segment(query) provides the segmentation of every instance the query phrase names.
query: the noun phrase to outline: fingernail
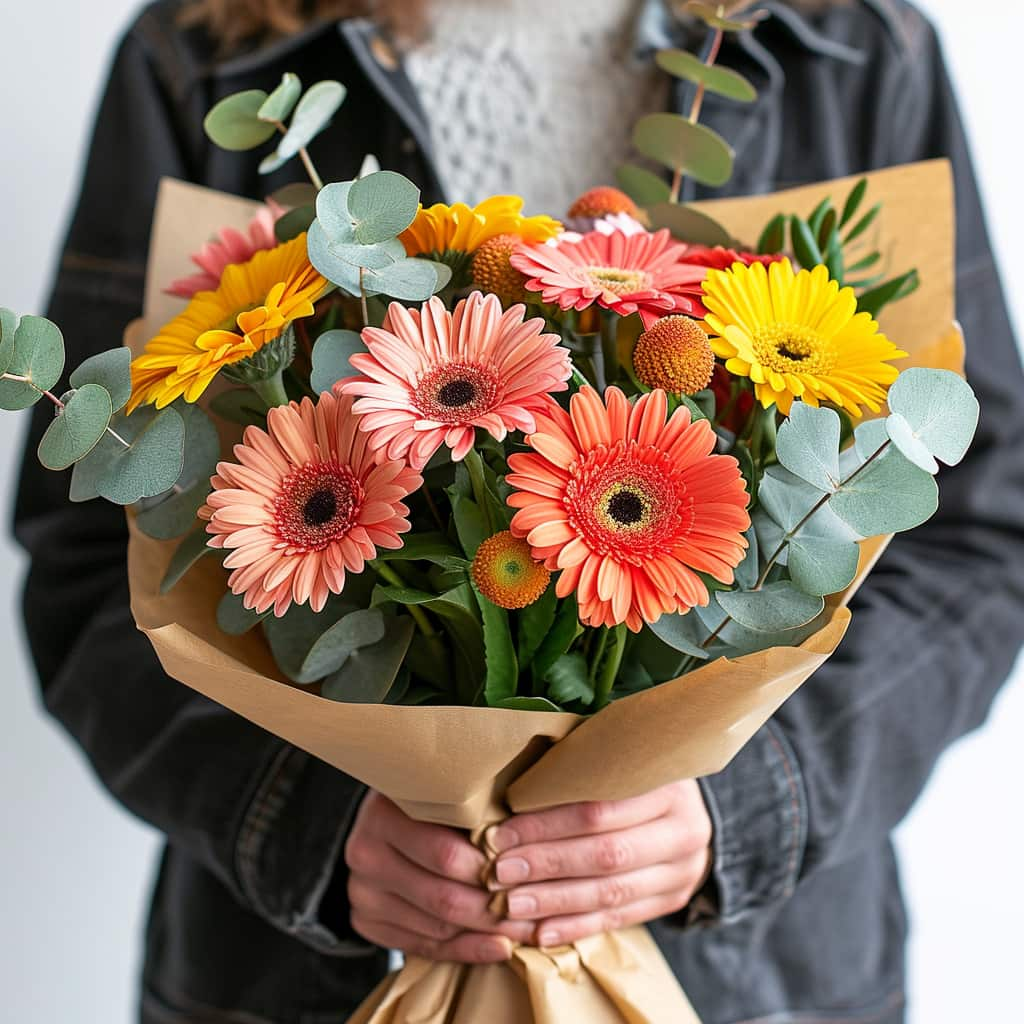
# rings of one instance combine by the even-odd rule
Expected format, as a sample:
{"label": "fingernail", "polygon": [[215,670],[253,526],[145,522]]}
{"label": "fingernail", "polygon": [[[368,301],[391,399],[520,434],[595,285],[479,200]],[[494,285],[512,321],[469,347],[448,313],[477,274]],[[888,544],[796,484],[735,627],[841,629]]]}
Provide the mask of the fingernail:
{"label": "fingernail", "polygon": [[511,955],[511,943],[506,939],[498,937],[486,939],[482,942],[478,948],[478,952],[481,958],[485,960],[507,960]]}
{"label": "fingernail", "polygon": [[507,884],[528,880],[530,873],[530,866],[526,860],[519,858],[504,859],[497,862],[496,873],[499,882]]}
{"label": "fingernail", "polygon": [[512,917],[529,917],[537,912],[537,902],[534,897],[526,894],[522,894],[514,893],[509,896],[508,900],[509,912]]}
{"label": "fingernail", "polygon": [[538,942],[541,947],[551,947],[561,944],[562,938],[560,931],[549,929],[542,930],[538,937]]}
{"label": "fingernail", "polygon": [[488,838],[493,849],[499,853],[519,845],[519,839],[514,829],[508,826],[503,825],[493,828],[489,834]]}

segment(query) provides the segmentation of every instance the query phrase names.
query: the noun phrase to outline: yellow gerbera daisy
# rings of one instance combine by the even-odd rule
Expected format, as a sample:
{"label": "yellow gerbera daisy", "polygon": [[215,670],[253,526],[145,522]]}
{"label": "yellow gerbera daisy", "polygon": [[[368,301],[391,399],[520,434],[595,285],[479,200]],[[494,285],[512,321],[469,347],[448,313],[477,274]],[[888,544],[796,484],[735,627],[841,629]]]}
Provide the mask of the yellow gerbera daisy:
{"label": "yellow gerbera daisy", "polygon": [[890,385],[897,379],[898,370],[886,362],[906,356],[881,331],[868,312],[858,313],[854,289],[839,287],[823,265],[795,273],[788,258],[769,265],[736,263],[728,270],[710,270],[704,285],[705,322],[712,337],[712,347],[731,373],[752,379],[758,399],[766,409],[774,404],[787,415],[795,398],[815,406],[827,400],[858,418],[864,405],[877,413]]}
{"label": "yellow gerbera daisy", "polygon": [[162,327],[132,364],[132,395],[128,405],[129,412],[145,402],[162,408],[183,395],[187,402],[196,402],[220,370],[254,355],[265,345],[277,338],[292,321],[313,315],[315,302],[328,283],[309,263],[304,233],[292,240],[273,249],[260,251],[248,262],[226,266],[217,289],[197,293],[183,312]]}
{"label": "yellow gerbera daisy", "polygon": [[426,208],[421,206],[412,224],[400,237],[409,256],[428,255],[438,257],[448,253],[471,255],[487,240],[503,234],[512,234],[529,243],[544,242],[558,234],[562,227],[559,222],[545,215],[526,217],[522,215],[523,200],[517,196],[492,196],[472,208],[461,202],[450,206],[439,204]]}

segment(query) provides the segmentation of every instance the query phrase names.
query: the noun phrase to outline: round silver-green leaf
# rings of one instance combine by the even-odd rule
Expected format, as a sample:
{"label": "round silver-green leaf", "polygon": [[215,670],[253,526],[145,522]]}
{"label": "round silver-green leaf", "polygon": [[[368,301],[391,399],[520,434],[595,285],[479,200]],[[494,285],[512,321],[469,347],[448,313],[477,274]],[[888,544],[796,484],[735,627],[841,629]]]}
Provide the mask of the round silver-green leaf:
{"label": "round silver-green leaf", "polygon": [[27,378],[26,381],[0,380],[0,408],[13,411],[29,408],[42,397],[42,392],[50,390],[59,380],[64,368],[65,354],[62,334],[57,326],[45,318],[30,315],[23,317],[14,332],[14,350],[5,373]]}
{"label": "round silver-green leaf", "polygon": [[407,178],[395,172],[382,170],[356,180],[352,185],[347,198],[348,210],[353,222],[353,230],[357,242],[366,245],[385,242],[395,238],[413,222],[419,208],[420,190]]}
{"label": "round silver-green leaf", "polygon": [[290,72],[285,72],[279,85],[267,98],[257,112],[257,116],[260,120],[272,123],[284,121],[291,113],[302,92],[302,84],[298,76]]}
{"label": "round silver-green leaf", "polygon": [[809,623],[820,614],[824,606],[823,598],[809,595],[799,590],[790,581],[781,581],[764,586],[758,591],[723,591],[716,595],[718,603],[740,626],[759,632],[774,633],[789,630]]}
{"label": "round silver-green leaf", "polygon": [[234,636],[244,635],[270,614],[270,610],[260,613],[246,608],[242,597],[228,591],[219,602],[216,615],[218,627],[226,634]]}
{"label": "round silver-green leaf", "polygon": [[70,377],[70,383],[73,388],[81,388],[88,384],[99,384],[109,393],[113,412],[119,412],[127,403],[131,394],[131,353],[129,349],[122,347],[97,354],[89,358],[79,365]]}
{"label": "round silver-green leaf", "polygon": [[757,99],[757,91],[747,79],[734,70],[720,66],[706,64],[694,55],[685,51],[672,49],[660,51],[655,58],[658,66],[675,77],[703,85],[709,91],[739,102],[749,103]]}
{"label": "round silver-green leaf", "polygon": [[167,594],[202,557],[213,553],[215,549],[209,547],[207,543],[208,537],[204,524],[184,538],[173,554],[160,585],[161,594]]}
{"label": "round silver-green leaf", "polygon": [[360,373],[350,364],[350,357],[357,353],[364,353],[368,350],[357,332],[346,330],[332,330],[321,335],[315,343],[312,354],[312,369],[310,381],[313,390],[319,394],[331,390],[338,381],[350,377],[356,376]]}
{"label": "round silver-green leaf", "polygon": [[733,173],[733,150],[721,136],[706,126],[691,122],[682,116],[670,113],[658,113],[644,116],[634,128],[633,143],[637,150],[669,168],[683,173],[706,185],[717,186],[725,184]]}
{"label": "round silver-green leaf", "polygon": [[778,429],[776,451],[779,462],[794,474],[821,491],[832,491],[840,484],[839,451],[841,424],[838,414],[833,410],[825,408],[815,408],[802,402],[795,402],[788,417]]}
{"label": "round silver-green leaf", "polygon": [[671,193],[670,186],[662,177],[645,168],[627,164],[619,167],[616,171],[616,179],[620,188],[624,191],[640,206],[648,206],[669,201]]}
{"label": "round silver-green leaf", "polygon": [[258,147],[272,137],[276,130],[275,126],[259,120],[259,113],[269,96],[262,90],[247,90],[227,97],[216,104],[209,112],[204,121],[204,129],[211,140],[222,148],[234,151],[243,151]]}
{"label": "round silver-green leaf", "polygon": [[413,258],[406,258],[380,270],[367,270],[364,276],[364,285],[376,293],[383,294],[402,301],[423,302],[430,298],[436,291],[439,281],[437,270],[431,261]]}
{"label": "round silver-green leaf", "polygon": [[289,158],[295,155],[309,144],[330,122],[334,115],[343,103],[346,93],[345,87],[335,81],[322,81],[312,86],[299,101],[286,134],[277,147],[277,151],[282,157]]}
{"label": "round silver-green leaf", "polygon": [[[906,456],[925,469],[921,459],[912,457],[920,452],[920,448],[910,443],[911,437],[936,459],[951,466],[959,463],[967,452],[977,427],[980,410],[979,403],[968,383],[952,371],[921,368],[912,368],[903,372],[889,390],[888,402],[891,412],[899,416],[903,422],[893,420],[896,436],[891,429],[888,434]],[[903,425],[909,428],[909,435]]]}
{"label": "round silver-green leaf", "polygon": [[667,228],[676,239],[691,244],[732,247],[734,241],[730,233],[720,224],[705,213],[687,205],[666,202],[657,203],[648,207],[647,211],[651,226],[655,230]]}
{"label": "round silver-green leaf", "polygon": [[64,470],[90,453],[104,434],[112,416],[111,398],[107,391],[98,384],[89,383],[84,385],[73,393],[48,427],[40,441],[38,448],[38,456],[43,466],[54,471]]}
{"label": "round silver-green leaf", "polygon": [[5,372],[10,364],[14,354],[14,340],[19,318],[11,310],[0,307],[0,373]]}
{"label": "round silver-green leaf", "polygon": [[788,549],[788,566],[792,580],[800,590],[812,595],[826,596],[844,590],[855,577],[859,562],[859,546],[854,542],[800,536],[791,540]]}

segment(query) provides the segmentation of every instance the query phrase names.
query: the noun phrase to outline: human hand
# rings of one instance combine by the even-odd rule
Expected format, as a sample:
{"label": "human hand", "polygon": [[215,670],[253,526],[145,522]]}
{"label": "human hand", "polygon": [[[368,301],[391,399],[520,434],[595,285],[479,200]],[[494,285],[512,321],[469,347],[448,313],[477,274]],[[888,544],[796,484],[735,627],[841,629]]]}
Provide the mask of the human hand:
{"label": "human hand", "polygon": [[536,923],[536,943],[542,947],[570,943],[590,935],[642,923],[683,909],[703,884],[711,869],[712,824],[697,783],[691,780],[674,783],[637,798],[614,802],[577,803],[512,817],[492,831],[489,841],[500,854],[496,863],[496,879],[508,891],[509,919]]}
{"label": "human hand", "polygon": [[377,945],[436,960],[478,963],[507,961],[513,951],[509,940],[528,942],[535,928],[532,922],[499,921],[487,908],[493,895],[485,890],[480,881],[486,858],[457,830],[412,820],[381,794],[371,790],[362,801],[343,853],[349,870],[348,893],[353,928],[364,938]]}

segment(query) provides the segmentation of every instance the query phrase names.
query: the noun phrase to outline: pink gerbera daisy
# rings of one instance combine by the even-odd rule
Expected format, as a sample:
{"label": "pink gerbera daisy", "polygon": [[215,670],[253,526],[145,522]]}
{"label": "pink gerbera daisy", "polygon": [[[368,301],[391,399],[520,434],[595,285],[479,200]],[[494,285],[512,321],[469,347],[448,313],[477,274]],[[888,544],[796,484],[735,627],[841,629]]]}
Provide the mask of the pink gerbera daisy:
{"label": "pink gerbera daisy", "polygon": [[200,272],[174,281],[164,292],[168,294],[190,299],[200,291],[216,291],[227,265],[247,263],[258,252],[275,248],[279,243],[275,233],[275,224],[286,210],[269,198],[250,223],[245,234],[231,227],[223,227],[217,236],[190,257],[191,261],[200,268]]}
{"label": "pink gerbera daisy", "polygon": [[667,228],[653,233],[645,230],[631,233],[617,229],[612,231],[594,230],[575,240],[571,237],[557,239],[554,244],[524,245],[511,258],[512,265],[527,277],[526,289],[541,292],[544,303],[556,303],[563,309],[584,310],[595,303],[624,316],[639,312],[646,327],[671,312],[700,316],[700,302],[691,293],[698,292],[706,271],[706,267],[690,266],[685,261],[686,245],[673,241]]}
{"label": "pink gerbera daisy", "polygon": [[209,546],[229,551],[224,563],[232,571],[228,585],[249,609],[283,615],[294,601],[322,611],[330,593],[342,593],[346,571],[360,573],[379,548],[401,549],[401,534],[409,530],[408,509],[401,500],[421,486],[423,479],[404,462],[376,457],[358,427],[350,398],[324,393],[315,406],[310,399],[270,409],[266,431],[250,425],[234,452],[237,463],[221,462],[212,480],[213,490],[198,516],[208,522]]}
{"label": "pink gerbera daisy", "polygon": [[749,527],[748,498],[736,458],[713,454],[717,439],[707,419],[692,423],[688,409],[679,407],[666,422],[666,393],[658,389],[640,397],[631,407],[621,390],[609,386],[603,402],[596,391],[585,386],[572,398],[568,414],[552,401],[527,441],[534,452],[510,455],[507,482],[514,490],[507,503],[517,509],[510,532],[527,540],[534,557],[552,571],[561,570],[555,589],[560,598],[576,591],[581,621],[592,626],[625,624],[634,632],[669,612],[682,612],[709,602],[708,590],[698,571],[729,585],[748,545],[743,533]]}
{"label": "pink gerbera daisy", "polygon": [[397,303],[391,305],[382,328],[365,328],[362,335],[369,353],[352,355],[350,363],[366,376],[345,381],[339,391],[360,397],[353,407],[374,448],[386,449],[389,458],[405,458],[419,470],[444,443],[452,450],[452,460],[461,460],[473,446],[477,426],[484,429],[501,442],[509,430],[534,431],[536,414],[550,393],[565,390],[572,370],[569,355],[556,334],[544,333],[543,318],[524,320],[525,306],[517,303],[504,312],[498,297],[474,292],[449,312],[438,298],[432,298],[419,310],[409,310]]}

